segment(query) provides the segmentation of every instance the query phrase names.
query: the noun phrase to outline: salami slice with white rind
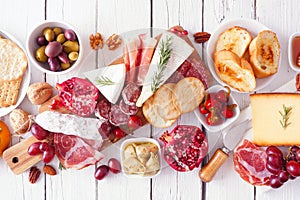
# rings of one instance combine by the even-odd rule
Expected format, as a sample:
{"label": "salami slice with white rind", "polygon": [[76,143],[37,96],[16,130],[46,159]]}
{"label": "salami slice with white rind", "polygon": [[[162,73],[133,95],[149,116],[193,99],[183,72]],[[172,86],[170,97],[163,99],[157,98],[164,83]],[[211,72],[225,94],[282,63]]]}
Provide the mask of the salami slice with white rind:
{"label": "salami slice with white rind", "polygon": [[123,113],[120,108],[119,105],[114,105],[111,107],[111,111],[109,115],[109,119],[110,123],[116,126],[118,126],[123,125],[128,123],[129,116]]}
{"label": "salami slice with white rind", "polygon": [[125,103],[129,105],[135,105],[141,93],[141,90],[139,86],[135,83],[130,82],[132,83],[127,84],[124,88],[122,92],[122,97]]}
{"label": "salami slice with white rind", "polygon": [[138,111],[138,107],[134,105],[129,105],[124,102],[124,100],[121,100],[119,104],[121,110],[124,114],[129,115],[135,115]]}
{"label": "salami slice with white rind", "polygon": [[110,119],[109,118],[109,115],[111,107],[111,103],[106,99],[103,99],[99,101],[96,106],[95,112],[95,116],[96,116],[101,119],[106,120]]}
{"label": "salami slice with white rind", "polygon": [[236,172],[240,175],[242,179],[253,185],[260,186],[265,185],[269,185],[269,179],[271,175],[271,174],[266,168],[267,155],[265,151],[259,147],[258,147],[251,142],[249,140],[245,139],[242,144],[241,146],[237,147],[236,151],[235,149],[233,160],[234,158],[234,168]]}

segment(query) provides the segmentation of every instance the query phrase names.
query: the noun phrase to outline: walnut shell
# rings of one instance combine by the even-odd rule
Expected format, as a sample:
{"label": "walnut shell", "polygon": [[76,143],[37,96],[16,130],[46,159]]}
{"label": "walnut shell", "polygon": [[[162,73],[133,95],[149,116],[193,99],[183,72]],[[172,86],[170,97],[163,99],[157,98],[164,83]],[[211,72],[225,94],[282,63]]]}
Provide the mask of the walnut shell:
{"label": "walnut shell", "polygon": [[27,91],[27,94],[28,98],[32,104],[37,105],[39,105],[45,102],[51,97],[53,93],[53,89],[51,85],[45,82],[39,82],[35,83],[32,83],[34,84],[30,85]]}
{"label": "walnut shell", "polygon": [[30,124],[29,113],[21,109],[14,109],[10,114],[9,116],[10,120],[10,124],[12,127],[15,133],[19,134],[23,134],[27,132],[29,129]]}

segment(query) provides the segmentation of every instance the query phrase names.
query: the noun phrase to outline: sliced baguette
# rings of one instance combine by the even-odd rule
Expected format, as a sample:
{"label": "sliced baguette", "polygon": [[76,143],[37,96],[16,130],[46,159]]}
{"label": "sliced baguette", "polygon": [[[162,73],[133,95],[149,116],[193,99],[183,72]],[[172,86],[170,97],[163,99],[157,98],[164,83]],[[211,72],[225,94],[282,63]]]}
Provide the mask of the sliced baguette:
{"label": "sliced baguette", "polygon": [[262,78],[267,77],[276,73],[277,73],[279,65],[280,53],[280,45],[277,37],[275,33],[269,30],[265,30],[261,32],[260,32],[254,40],[250,43],[249,50],[250,58],[250,62],[253,68],[254,73],[257,78]]}
{"label": "sliced baguette", "polygon": [[222,50],[218,52],[215,55],[214,59],[216,72],[221,80],[230,86],[242,92],[251,92],[255,89],[256,85],[256,80],[251,66],[247,60],[243,58],[239,58],[236,54],[230,51],[226,50]]}
{"label": "sliced baguette", "polygon": [[216,53],[221,50],[228,50],[234,52],[237,56],[241,58],[243,56],[247,49],[252,39],[252,37],[250,33],[244,28],[237,26],[235,26],[231,28],[222,33],[219,37],[216,44]]}

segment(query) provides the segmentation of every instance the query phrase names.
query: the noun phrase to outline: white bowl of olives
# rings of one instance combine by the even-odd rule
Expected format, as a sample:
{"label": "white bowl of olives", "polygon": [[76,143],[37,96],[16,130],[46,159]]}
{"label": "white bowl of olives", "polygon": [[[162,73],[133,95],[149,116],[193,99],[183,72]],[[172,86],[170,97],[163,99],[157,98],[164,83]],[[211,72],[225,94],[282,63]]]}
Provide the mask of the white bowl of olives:
{"label": "white bowl of olives", "polygon": [[44,73],[56,75],[65,74],[76,68],[82,60],[83,53],[81,39],[79,35],[75,29],[69,24],[65,22],[61,21],[43,21],[32,30],[28,36],[26,44],[28,55],[31,61],[34,65],[36,67]]}

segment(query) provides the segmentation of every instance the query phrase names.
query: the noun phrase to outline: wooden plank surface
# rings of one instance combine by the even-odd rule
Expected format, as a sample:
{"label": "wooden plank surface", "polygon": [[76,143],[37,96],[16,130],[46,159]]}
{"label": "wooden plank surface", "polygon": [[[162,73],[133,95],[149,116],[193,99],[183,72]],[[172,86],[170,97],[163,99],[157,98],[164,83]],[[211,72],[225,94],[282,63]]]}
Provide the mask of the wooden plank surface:
{"label": "wooden plank surface", "polygon": [[[126,1],[112,0],[90,0],[86,1],[74,0],[57,0],[45,1],[33,0],[27,1],[9,0],[1,0],[0,13],[0,29],[9,32],[19,40],[24,48],[29,31],[37,24],[44,20],[63,20],[76,27],[83,40],[84,58],[81,69],[76,70],[67,75],[60,76],[46,75],[31,65],[31,83],[45,80],[54,86],[57,82],[61,82],[71,76],[81,75],[83,71],[108,65],[109,59],[102,51],[92,51],[89,45],[89,35],[98,32],[102,33],[105,39],[114,33],[121,33],[136,29],[153,27],[166,29],[174,25],[181,25],[191,33],[202,31],[213,33],[223,21],[239,18],[248,18],[257,20],[277,33],[281,46],[282,57],[279,73],[270,85],[259,92],[270,91],[279,87],[289,80],[294,78],[296,73],[290,68],[287,59],[288,36],[299,30],[299,14],[298,9],[300,5],[299,1],[261,0],[242,1],[228,0],[168,0],[164,1],[156,0],[130,0]],[[57,170],[58,175],[51,177],[42,173],[40,178],[36,184],[30,184],[28,180],[28,171],[20,175],[12,173],[1,157],[0,162],[0,183],[1,199],[17,200],[36,199],[79,199],[117,199],[127,200],[144,199],[162,200],[171,199],[187,199],[191,200],[202,199],[222,199],[226,200],[239,199],[254,199],[258,200],[271,199],[296,199],[300,194],[298,187],[299,180],[290,181],[278,190],[269,190],[259,187],[254,187],[243,181],[233,169],[232,153],[229,158],[216,175],[212,182],[203,185],[198,176],[198,169],[188,173],[177,173],[164,163],[164,167],[160,175],[152,179],[129,179],[121,174],[109,174],[105,180],[96,181],[93,176],[96,166],[91,166],[82,170]],[[210,144],[210,156],[222,143],[220,133],[207,133]],[[200,125],[194,114],[193,113],[181,117],[178,123]],[[32,106],[26,97],[19,107],[33,114],[37,112],[37,106]],[[155,137],[162,133],[161,129],[152,128],[149,126],[144,129],[144,134]],[[247,95],[234,94],[243,107],[250,103]],[[195,46],[203,58],[207,59],[205,52],[206,44]],[[51,164],[57,169],[59,162],[55,159]],[[13,137],[12,144],[19,142],[19,137]],[[5,116],[0,118],[9,124],[9,117]],[[40,162],[36,165],[41,169],[44,163]],[[107,158],[98,164],[98,166],[107,162]],[[114,151],[118,151],[117,145]]]}

